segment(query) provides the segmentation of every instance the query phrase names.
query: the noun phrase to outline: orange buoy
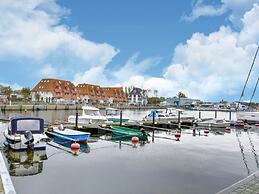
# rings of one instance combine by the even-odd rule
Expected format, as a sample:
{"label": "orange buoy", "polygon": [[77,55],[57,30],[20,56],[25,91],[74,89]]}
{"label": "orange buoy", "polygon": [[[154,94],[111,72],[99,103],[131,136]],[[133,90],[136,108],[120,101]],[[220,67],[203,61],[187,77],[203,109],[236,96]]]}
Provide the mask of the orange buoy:
{"label": "orange buoy", "polygon": [[180,141],[181,133],[180,132],[176,132],[175,135],[176,141]]}
{"label": "orange buoy", "polygon": [[72,143],[71,146],[71,150],[76,153],[80,150],[80,144],[75,142],[76,143]]}
{"label": "orange buoy", "polygon": [[134,137],[133,136],[131,140],[133,145],[135,145],[139,142],[139,138],[135,136]]}

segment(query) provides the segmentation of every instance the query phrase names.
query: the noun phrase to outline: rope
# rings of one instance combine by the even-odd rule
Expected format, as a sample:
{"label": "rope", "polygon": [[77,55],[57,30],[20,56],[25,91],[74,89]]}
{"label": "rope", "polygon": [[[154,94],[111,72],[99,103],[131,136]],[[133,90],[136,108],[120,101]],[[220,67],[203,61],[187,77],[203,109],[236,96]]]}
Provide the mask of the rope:
{"label": "rope", "polygon": [[253,98],[255,94],[258,84],[259,81],[259,77],[258,77],[255,87],[253,91],[253,93],[249,102],[249,105],[247,106],[250,106]]}

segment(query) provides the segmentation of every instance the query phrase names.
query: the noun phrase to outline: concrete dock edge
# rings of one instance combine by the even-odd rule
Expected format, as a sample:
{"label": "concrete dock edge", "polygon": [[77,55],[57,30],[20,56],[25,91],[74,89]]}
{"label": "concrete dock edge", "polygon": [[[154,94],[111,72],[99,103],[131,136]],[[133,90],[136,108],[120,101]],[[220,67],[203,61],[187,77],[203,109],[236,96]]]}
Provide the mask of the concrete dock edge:
{"label": "concrete dock edge", "polygon": [[2,152],[0,152],[0,172],[2,183],[4,189],[4,193],[7,194],[16,194],[16,192],[11,179],[7,168],[3,157]]}

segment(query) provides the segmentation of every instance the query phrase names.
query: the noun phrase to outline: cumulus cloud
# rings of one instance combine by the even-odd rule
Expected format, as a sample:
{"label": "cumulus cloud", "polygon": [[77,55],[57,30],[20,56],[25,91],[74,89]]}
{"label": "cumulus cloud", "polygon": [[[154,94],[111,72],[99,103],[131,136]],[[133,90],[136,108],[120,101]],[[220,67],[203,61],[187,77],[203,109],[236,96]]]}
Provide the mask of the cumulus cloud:
{"label": "cumulus cloud", "polygon": [[207,3],[203,0],[198,0],[193,3],[192,12],[188,15],[183,15],[182,19],[186,20],[187,21],[193,21],[201,17],[206,16],[218,16],[229,12],[228,19],[234,26],[239,27],[242,25],[242,21],[240,20],[247,10],[251,9],[255,3],[259,3],[259,0],[221,0],[219,4],[215,5],[214,5]]}
{"label": "cumulus cloud", "polygon": [[[81,33],[73,30],[63,22],[69,11],[57,4],[55,0],[26,0],[22,1],[18,0],[0,0],[0,10],[2,17],[0,19],[0,58],[16,57],[16,58],[32,60],[34,64],[44,65],[54,61],[59,68],[70,68],[72,71],[85,70],[97,65],[104,66],[109,63],[112,59],[119,51],[112,46],[106,43],[98,43],[85,39]],[[71,65],[75,68],[71,69]],[[51,68],[45,70],[49,71]]]}
{"label": "cumulus cloud", "polygon": [[[179,91],[183,91],[189,96],[204,99],[210,99],[217,95],[228,97],[238,96],[244,83],[245,79],[256,50],[259,39],[259,34],[256,29],[258,29],[259,25],[257,20],[259,11],[259,6],[255,3],[252,8],[245,13],[241,20],[243,23],[243,27],[239,32],[234,30],[229,26],[221,26],[218,31],[206,35],[202,33],[194,33],[191,38],[184,43],[180,44],[174,49],[174,53],[171,64],[165,69],[163,76],[159,77],[137,76],[131,76],[128,82],[129,85],[135,83],[140,86],[152,89],[158,89],[161,94],[167,96],[173,96]],[[254,85],[252,81],[257,79],[259,70],[259,66],[255,65],[252,75],[251,87]]]}

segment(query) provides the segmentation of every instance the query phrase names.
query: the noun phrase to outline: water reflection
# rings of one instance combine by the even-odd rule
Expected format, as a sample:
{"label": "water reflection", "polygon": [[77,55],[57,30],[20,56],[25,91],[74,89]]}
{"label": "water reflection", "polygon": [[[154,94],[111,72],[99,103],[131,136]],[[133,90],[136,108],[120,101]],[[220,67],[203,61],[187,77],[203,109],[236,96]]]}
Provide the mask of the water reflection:
{"label": "water reflection", "polygon": [[47,160],[46,150],[42,150],[34,151],[36,150],[31,150],[20,152],[14,151],[10,149],[6,149],[5,151],[4,149],[4,154],[8,162],[8,166],[9,172],[11,176],[24,176],[35,175],[41,173],[43,169],[43,160]]}

